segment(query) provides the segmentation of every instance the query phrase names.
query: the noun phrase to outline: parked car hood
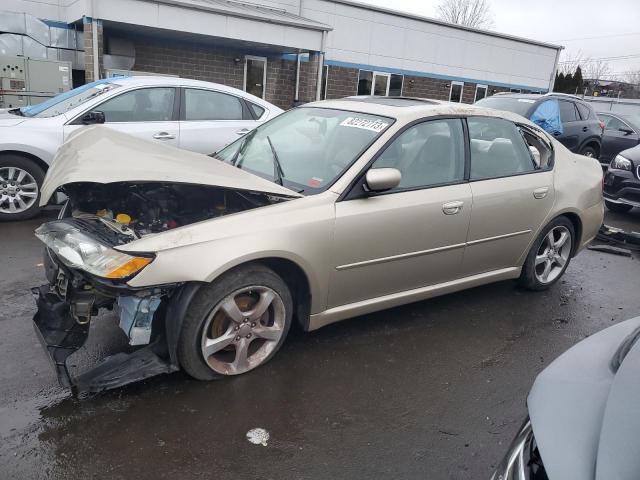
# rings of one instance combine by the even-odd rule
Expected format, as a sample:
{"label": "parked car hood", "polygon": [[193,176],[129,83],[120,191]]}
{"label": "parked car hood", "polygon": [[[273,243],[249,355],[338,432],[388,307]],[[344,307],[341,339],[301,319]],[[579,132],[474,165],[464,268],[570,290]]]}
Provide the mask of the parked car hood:
{"label": "parked car hood", "polygon": [[624,157],[636,163],[636,166],[640,160],[640,145],[621,151],[619,154]]}
{"label": "parked car hood", "polygon": [[640,325],[640,316],[604,330],[579,343],[558,358],[538,376],[528,398],[528,407],[534,433],[549,479],[578,480],[607,480],[611,479],[624,480],[637,479],[640,468],[640,375],[640,342],[636,342],[627,354],[617,370],[612,365],[612,360],[621,345]]}
{"label": "parked car hood", "polygon": [[5,126],[12,126],[17,125],[25,121],[26,117],[21,116],[9,113],[7,111],[11,109],[0,109],[0,127]]}
{"label": "parked car hood", "polygon": [[168,182],[215,186],[241,190],[260,192],[289,197],[301,197],[298,193],[257,176],[210,157],[139,138],[101,126],[94,126],[82,129],[61,146],[46,176],[42,187],[40,204],[45,205],[57,189],[66,184],[82,182],[89,182],[106,184],[117,182]]}

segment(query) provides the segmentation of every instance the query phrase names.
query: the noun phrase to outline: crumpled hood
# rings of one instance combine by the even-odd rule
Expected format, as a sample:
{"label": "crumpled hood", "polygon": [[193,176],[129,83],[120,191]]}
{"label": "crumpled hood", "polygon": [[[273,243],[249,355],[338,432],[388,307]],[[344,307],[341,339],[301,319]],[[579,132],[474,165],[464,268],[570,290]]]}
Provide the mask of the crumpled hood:
{"label": "crumpled hood", "polygon": [[640,471],[640,444],[637,440],[640,433],[640,342],[636,343],[629,351],[616,373],[611,367],[611,361],[620,345],[635,329],[640,327],[640,316],[606,329],[577,344],[558,358],[538,376],[528,398],[528,407],[534,434],[549,478],[567,480],[636,480]]}
{"label": "crumpled hood", "polygon": [[61,146],[46,176],[42,186],[40,204],[45,205],[57,189],[66,184],[81,182],[90,182],[106,184],[117,182],[168,182],[215,186],[241,190],[261,192],[288,197],[301,197],[298,193],[257,176],[202,154],[182,150],[155,142],[145,140],[102,126],[93,126],[82,129]]}

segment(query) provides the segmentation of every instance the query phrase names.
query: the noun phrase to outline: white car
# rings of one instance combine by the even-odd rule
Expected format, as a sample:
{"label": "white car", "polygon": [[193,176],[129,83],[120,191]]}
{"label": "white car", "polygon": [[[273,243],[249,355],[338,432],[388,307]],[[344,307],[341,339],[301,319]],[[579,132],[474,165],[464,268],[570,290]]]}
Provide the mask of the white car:
{"label": "white car", "polygon": [[57,96],[41,104],[0,112],[0,220],[22,220],[38,215],[40,190],[45,174],[58,149],[74,131],[90,124],[104,123],[108,127],[133,135],[192,151],[209,154],[215,152],[261,123],[281,113],[281,109],[259,98],[237,89],[218,84],[174,77],[150,76],[108,78],[87,84]]}

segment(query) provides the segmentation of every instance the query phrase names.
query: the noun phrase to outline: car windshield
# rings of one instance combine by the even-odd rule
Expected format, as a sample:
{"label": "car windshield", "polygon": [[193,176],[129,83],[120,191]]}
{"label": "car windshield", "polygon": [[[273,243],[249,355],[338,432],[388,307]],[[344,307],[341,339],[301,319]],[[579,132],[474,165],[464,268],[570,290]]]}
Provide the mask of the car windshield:
{"label": "car windshield", "polygon": [[391,118],[354,112],[323,108],[301,107],[289,111],[262,125],[217,153],[216,158],[276,182],[301,193],[310,194],[319,193],[327,188],[359,157],[361,153],[394,122]]}
{"label": "car windshield", "polygon": [[113,79],[104,79],[84,85],[58,95],[42,103],[35,105],[20,108],[18,113],[24,116],[43,118],[56,116],[67,112],[81,104],[97,96],[105,93],[121,85],[113,83]]}
{"label": "car windshield", "polygon": [[626,115],[621,115],[622,118],[634,128],[640,130],[640,115],[632,114],[624,114]]}
{"label": "car windshield", "polygon": [[511,97],[493,96],[482,99],[474,104],[478,106],[513,112],[526,117],[526,115],[529,110],[536,101],[535,99]]}

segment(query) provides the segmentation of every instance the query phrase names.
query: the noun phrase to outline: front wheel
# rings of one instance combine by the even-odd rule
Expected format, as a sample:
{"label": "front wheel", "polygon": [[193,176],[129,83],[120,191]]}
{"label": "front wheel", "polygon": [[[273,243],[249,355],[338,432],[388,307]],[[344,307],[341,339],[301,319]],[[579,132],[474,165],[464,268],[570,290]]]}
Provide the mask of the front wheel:
{"label": "front wheel", "polygon": [[24,220],[35,217],[41,210],[39,206],[40,190],[44,177],[43,169],[33,161],[20,155],[4,154],[0,158],[0,221],[13,221]]}
{"label": "front wheel", "polygon": [[613,212],[621,213],[625,213],[630,211],[633,207],[631,205],[614,203],[605,200],[605,205],[607,209]]}
{"label": "front wheel", "polygon": [[188,374],[199,380],[212,380],[220,377],[245,373],[265,363],[273,357],[284,341],[292,321],[293,302],[289,289],[283,279],[270,269],[257,263],[238,268],[225,274],[201,289],[193,300],[185,317],[178,344],[178,355],[181,365]]}
{"label": "front wheel", "polygon": [[520,285],[531,290],[543,290],[548,288],[556,282],[564,273],[570,261],[575,235],[573,224],[565,217],[560,217],[546,226],[533,244],[524,264],[520,278]]}

